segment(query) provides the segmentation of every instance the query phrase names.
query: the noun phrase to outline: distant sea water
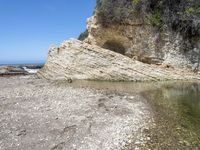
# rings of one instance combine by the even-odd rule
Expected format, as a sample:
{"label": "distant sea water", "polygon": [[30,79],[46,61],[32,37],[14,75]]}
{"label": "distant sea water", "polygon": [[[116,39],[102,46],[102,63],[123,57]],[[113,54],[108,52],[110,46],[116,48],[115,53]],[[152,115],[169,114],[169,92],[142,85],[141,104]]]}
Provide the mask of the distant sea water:
{"label": "distant sea water", "polygon": [[0,66],[15,66],[13,67],[18,66],[26,66],[31,65],[35,66],[40,65],[44,65],[45,62],[43,61],[0,61]]}

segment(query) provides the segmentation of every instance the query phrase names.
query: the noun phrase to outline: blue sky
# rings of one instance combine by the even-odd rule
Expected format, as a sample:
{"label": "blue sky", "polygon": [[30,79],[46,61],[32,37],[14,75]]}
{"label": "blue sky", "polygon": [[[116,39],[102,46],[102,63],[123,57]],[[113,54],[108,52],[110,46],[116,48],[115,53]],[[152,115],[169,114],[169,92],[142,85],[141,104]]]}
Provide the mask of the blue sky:
{"label": "blue sky", "polygon": [[52,45],[58,45],[65,40],[71,38],[76,38],[80,33],[85,30],[86,26],[86,19],[92,15],[95,6],[96,0],[0,0],[0,63],[5,62],[31,62],[44,61],[46,58],[48,52],[48,48]]}

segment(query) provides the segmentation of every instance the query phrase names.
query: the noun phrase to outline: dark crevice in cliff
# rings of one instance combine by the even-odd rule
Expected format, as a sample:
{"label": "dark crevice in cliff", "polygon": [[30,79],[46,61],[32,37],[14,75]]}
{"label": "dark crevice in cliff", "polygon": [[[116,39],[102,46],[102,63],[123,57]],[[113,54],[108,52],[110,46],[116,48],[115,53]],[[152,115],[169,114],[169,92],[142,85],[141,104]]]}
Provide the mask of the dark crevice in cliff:
{"label": "dark crevice in cliff", "polygon": [[105,42],[105,43],[102,47],[106,49],[108,49],[117,53],[119,53],[123,55],[125,55],[125,50],[124,46],[120,43],[115,41],[109,41]]}

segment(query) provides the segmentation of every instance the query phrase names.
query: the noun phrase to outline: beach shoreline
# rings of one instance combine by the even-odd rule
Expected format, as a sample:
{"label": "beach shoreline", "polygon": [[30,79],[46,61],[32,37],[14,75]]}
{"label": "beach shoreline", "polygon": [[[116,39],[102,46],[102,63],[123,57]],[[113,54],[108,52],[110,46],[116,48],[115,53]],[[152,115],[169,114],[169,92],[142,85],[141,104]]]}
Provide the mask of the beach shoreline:
{"label": "beach shoreline", "polygon": [[110,91],[107,89],[100,89],[84,88],[71,86],[71,84],[58,84],[55,82],[39,79],[35,79],[34,76],[17,76],[13,77],[0,77],[0,86],[1,90],[0,94],[1,108],[0,115],[1,120],[0,122],[1,130],[0,134],[2,138],[0,142],[0,149],[50,149],[56,149],[60,147],[66,149],[81,149],[86,150],[100,149],[104,150],[111,149],[124,149],[128,143],[139,143],[139,145],[144,144],[145,140],[141,139],[142,129],[148,129],[153,119],[151,109],[145,102],[145,100],[137,94],[133,94],[121,92]]}

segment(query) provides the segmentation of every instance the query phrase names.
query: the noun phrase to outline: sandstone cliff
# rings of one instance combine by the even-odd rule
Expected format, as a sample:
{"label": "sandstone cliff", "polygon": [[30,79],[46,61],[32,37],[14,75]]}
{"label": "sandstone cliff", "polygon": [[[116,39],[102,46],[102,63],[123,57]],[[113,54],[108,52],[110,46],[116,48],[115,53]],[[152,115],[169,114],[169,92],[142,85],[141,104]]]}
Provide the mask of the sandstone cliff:
{"label": "sandstone cliff", "polygon": [[110,49],[112,50],[128,56],[132,58],[133,57],[142,62],[152,64],[164,64],[179,68],[186,68],[192,70],[196,70],[199,68],[200,52],[200,5],[199,1],[189,0],[117,0],[97,0],[97,5],[93,16],[89,18],[87,28],[89,35],[85,41],[89,43],[96,44],[101,47]]}

